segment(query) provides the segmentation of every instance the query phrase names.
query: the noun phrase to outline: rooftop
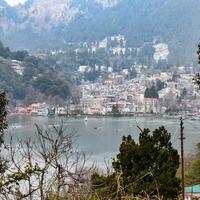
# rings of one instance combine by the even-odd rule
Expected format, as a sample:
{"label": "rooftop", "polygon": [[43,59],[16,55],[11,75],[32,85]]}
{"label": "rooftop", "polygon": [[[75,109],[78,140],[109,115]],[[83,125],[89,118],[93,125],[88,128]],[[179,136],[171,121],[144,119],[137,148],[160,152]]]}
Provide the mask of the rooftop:
{"label": "rooftop", "polygon": [[191,186],[185,188],[185,192],[188,193],[200,193],[200,184]]}

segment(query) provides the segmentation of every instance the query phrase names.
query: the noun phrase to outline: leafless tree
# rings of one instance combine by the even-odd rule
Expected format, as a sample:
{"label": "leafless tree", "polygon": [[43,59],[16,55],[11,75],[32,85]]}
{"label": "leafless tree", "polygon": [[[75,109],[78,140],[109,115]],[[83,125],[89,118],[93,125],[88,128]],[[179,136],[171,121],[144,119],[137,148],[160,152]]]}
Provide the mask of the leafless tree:
{"label": "leafless tree", "polygon": [[0,199],[24,199],[35,200],[62,199],[79,199],[80,196],[85,197],[90,194],[90,188],[89,181],[90,175],[94,169],[94,165],[90,166],[86,165],[86,157],[83,152],[79,152],[76,147],[74,147],[76,137],[76,132],[74,131],[68,134],[64,130],[62,123],[59,127],[53,126],[52,129],[44,130],[37,125],[36,136],[34,140],[30,138],[23,141],[19,141],[16,146],[11,138],[10,147],[10,165],[8,170],[0,182],[3,193],[0,194]]}

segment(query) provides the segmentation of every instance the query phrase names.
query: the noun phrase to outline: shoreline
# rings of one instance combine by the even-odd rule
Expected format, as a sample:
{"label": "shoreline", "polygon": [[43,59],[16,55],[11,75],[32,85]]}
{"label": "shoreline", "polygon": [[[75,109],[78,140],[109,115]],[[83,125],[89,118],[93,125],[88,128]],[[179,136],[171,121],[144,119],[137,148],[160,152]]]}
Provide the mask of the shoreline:
{"label": "shoreline", "polygon": [[195,115],[191,116],[192,115],[186,115],[182,114],[173,115],[150,113],[139,113],[121,114],[118,115],[108,114],[105,115],[95,114],[90,115],[92,114],[67,115],[32,115],[29,113],[9,113],[8,116],[9,117],[21,116],[22,117],[24,116],[31,117],[35,118],[40,117],[55,118],[53,117],[62,118],[76,118],[80,119],[80,118],[84,119],[85,117],[90,118],[111,118],[109,117],[118,118],[135,117],[140,117],[153,118],[151,117],[158,119],[156,118],[167,119],[180,119],[181,115],[182,117],[183,115],[184,119],[195,120],[200,120],[200,116]]}

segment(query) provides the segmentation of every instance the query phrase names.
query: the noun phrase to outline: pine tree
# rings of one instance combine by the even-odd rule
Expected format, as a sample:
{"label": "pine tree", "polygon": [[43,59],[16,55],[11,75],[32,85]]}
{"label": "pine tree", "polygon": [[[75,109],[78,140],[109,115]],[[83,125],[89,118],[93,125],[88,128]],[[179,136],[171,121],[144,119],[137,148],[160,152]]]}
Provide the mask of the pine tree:
{"label": "pine tree", "polygon": [[112,174],[106,177],[94,174],[91,181],[93,186],[94,193],[96,193],[103,199],[122,199],[122,196],[136,197],[137,196],[144,196],[148,195],[150,199],[156,199],[157,196],[164,200],[171,199],[177,199],[180,189],[180,182],[176,175],[177,171],[179,167],[179,156],[177,150],[174,149],[170,140],[171,136],[164,127],[160,127],[151,133],[149,129],[141,130],[138,143],[135,142],[130,135],[126,137],[126,136],[123,137],[122,142],[119,149],[119,153],[112,163],[114,171]]}
{"label": "pine tree", "polygon": [[125,137],[124,135],[122,142],[120,146],[120,152],[117,156],[117,159],[113,161],[113,167],[116,173],[122,172],[123,176],[123,185],[125,189],[126,193],[131,194],[135,196],[141,194],[142,196],[142,191],[152,196],[157,195],[161,195],[165,199],[176,199],[179,193],[179,181],[176,175],[177,171],[179,167],[179,156],[177,150],[174,149],[170,140],[171,136],[164,127],[160,127],[151,134],[149,129],[145,129],[141,131],[138,144],[133,140],[131,136]]}
{"label": "pine tree", "polygon": [[[197,85],[198,85],[198,86],[200,90],[200,73],[197,73],[193,80],[194,80]],[[198,62],[200,65],[200,42],[198,45],[197,55],[198,53]]]}

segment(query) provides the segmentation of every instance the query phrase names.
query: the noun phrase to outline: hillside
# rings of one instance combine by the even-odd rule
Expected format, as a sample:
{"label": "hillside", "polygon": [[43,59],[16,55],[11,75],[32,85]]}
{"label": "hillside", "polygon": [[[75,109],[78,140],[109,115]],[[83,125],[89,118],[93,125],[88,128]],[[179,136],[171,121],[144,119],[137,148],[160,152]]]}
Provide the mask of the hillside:
{"label": "hillside", "polygon": [[200,2],[195,0],[149,0],[145,1],[139,0],[93,0],[89,1],[85,0],[64,0],[54,1],[46,0],[42,1],[36,0],[29,0],[23,5],[19,5],[15,7],[11,7],[1,0],[0,5],[1,14],[0,15],[0,38],[9,46],[16,49],[30,49],[28,50],[62,48],[71,43],[77,45],[81,42],[92,42],[101,40],[106,37],[120,34],[125,36],[127,41],[127,45],[131,47],[137,47],[147,42],[151,42],[156,39],[168,44],[171,52],[171,60],[176,63],[189,63],[195,60],[196,47],[200,34],[200,24],[198,23],[200,16]]}
{"label": "hillside", "polygon": [[14,105],[19,102],[19,103],[28,104],[36,102],[50,101],[50,102],[55,100],[55,98],[60,101],[64,101],[68,97],[70,96],[70,85],[67,79],[57,72],[49,65],[43,60],[39,58],[30,55],[25,51],[19,51],[13,52],[8,48],[4,47],[0,41],[0,88],[8,93],[9,98],[9,102]]}

